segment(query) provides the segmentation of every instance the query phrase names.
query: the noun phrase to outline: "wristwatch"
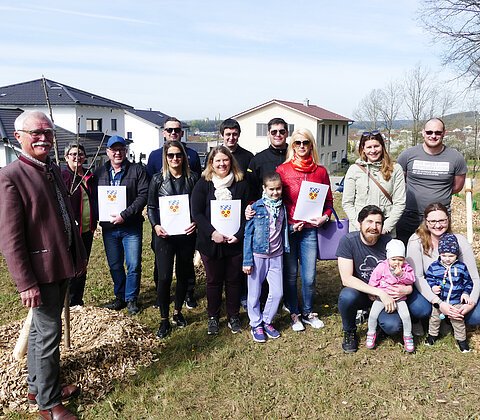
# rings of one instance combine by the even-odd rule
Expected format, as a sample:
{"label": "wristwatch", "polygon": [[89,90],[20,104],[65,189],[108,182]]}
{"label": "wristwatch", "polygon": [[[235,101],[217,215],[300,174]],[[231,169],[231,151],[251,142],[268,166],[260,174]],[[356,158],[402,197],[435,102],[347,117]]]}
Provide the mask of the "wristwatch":
{"label": "wristwatch", "polygon": [[326,216],[326,220],[325,223],[330,221],[330,215],[329,217],[326,213],[324,216]]}
{"label": "wristwatch", "polygon": [[441,302],[433,303],[432,306],[436,309],[440,309],[440,304],[444,302],[443,301],[439,301]]}

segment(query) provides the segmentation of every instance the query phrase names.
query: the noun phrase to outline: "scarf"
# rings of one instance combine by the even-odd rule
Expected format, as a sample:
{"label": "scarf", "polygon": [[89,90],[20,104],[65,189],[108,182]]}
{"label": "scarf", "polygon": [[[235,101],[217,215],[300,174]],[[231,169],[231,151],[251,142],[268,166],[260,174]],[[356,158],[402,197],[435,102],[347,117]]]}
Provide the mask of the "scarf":
{"label": "scarf", "polygon": [[217,200],[232,200],[232,194],[228,188],[233,184],[234,178],[233,172],[231,172],[223,178],[221,178],[214,174],[212,174],[212,180],[215,190],[214,195]]}
{"label": "scarf", "polygon": [[290,162],[294,169],[301,172],[310,173],[314,171],[317,167],[318,166],[313,160],[313,159],[311,155],[307,158],[305,159],[301,159],[297,156],[296,152]]}
{"label": "scarf", "polygon": [[268,196],[265,191],[264,191],[262,195],[262,199],[269,212],[270,212],[275,220],[278,218],[280,211],[281,208],[283,203],[281,198],[277,199],[273,199],[269,197]]}

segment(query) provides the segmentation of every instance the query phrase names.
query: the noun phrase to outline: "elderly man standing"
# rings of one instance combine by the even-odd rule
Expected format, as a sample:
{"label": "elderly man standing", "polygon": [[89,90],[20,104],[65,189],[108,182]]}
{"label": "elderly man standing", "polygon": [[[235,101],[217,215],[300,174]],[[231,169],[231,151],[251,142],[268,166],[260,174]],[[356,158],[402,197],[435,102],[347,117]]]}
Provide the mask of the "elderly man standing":
{"label": "elderly man standing", "polygon": [[17,160],[0,170],[0,224],[1,228],[0,247],[24,305],[32,309],[33,313],[28,345],[28,401],[38,404],[40,418],[48,419],[74,419],[78,418],[62,405],[62,400],[79,394],[79,388],[73,385],[60,388],[60,360],[59,345],[61,337],[61,314],[68,284],[71,279],[84,272],[86,268],[86,253],[77,228],[66,190],[58,167],[50,161],[48,154],[53,144],[54,133],[53,124],[45,114],[36,111],[23,113],[15,120],[15,137],[21,145],[22,153]]}
{"label": "elderly man standing", "polygon": [[[114,285],[115,299],[104,307],[117,311],[127,307],[129,314],[134,315],[139,312],[138,297],[140,289],[141,269],[141,260],[143,229],[144,218],[142,212],[147,202],[148,192],[148,178],[146,172],[140,164],[130,162],[126,159],[127,151],[125,139],[119,136],[111,136],[107,144],[107,154],[109,161],[95,171],[95,181],[97,186],[126,186],[126,208],[118,214],[112,216],[110,221],[101,221],[103,239],[106,255]],[[126,263],[127,273],[125,273],[124,262]]]}

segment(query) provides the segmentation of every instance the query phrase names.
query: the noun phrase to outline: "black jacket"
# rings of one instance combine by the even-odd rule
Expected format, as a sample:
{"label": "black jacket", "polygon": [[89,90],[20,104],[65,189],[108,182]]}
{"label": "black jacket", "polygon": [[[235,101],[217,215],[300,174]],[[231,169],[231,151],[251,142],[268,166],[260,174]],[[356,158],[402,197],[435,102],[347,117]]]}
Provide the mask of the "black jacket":
{"label": "black jacket", "polygon": [[191,196],[194,186],[198,180],[198,176],[196,172],[191,171],[189,178],[185,177],[181,191],[176,191],[172,183],[172,177],[169,171],[164,179],[162,172],[155,173],[150,182],[148,194],[148,201],[147,208],[148,218],[152,226],[160,225],[159,206],[159,197],[175,195],[187,194]]}
{"label": "black jacket", "polygon": [[[144,220],[142,212],[147,202],[148,190],[148,178],[145,170],[139,163],[131,163],[127,160],[124,160],[125,170],[119,185],[126,186],[127,204],[127,208],[120,213],[125,222],[116,226],[109,222],[99,222],[103,229],[114,229],[118,226],[123,226],[142,225]],[[96,170],[94,174],[96,187],[101,186],[110,186],[110,173],[111,167],[110,160]],[[98,188],[95,189],[98,195]]]}

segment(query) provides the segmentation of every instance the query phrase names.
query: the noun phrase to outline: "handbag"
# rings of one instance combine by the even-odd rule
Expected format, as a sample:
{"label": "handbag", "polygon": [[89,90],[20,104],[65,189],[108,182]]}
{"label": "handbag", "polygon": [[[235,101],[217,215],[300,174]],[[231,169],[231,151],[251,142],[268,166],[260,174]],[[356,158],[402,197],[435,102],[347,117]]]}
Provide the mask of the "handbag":
{"label": "handbag", "polygon": [[368,176],[378,187],[382,192],[390,203],[393,204],[392,196],[388,193],[382,185],[372,176],[370,172],[368,172],[366,168],[365,168],[361,165],[357,163],[355,164],[364,171]]}
{"label": "handbag", "polygon": [[317,228],[318,252],[317,256],[319,260],[337,260],[336,251],[342,237],[348,233],[349,229],[349,219],[340,219],[334,209],[331,207],[332,213],[336,220],[331,220],[325,223],[321,226]]}

